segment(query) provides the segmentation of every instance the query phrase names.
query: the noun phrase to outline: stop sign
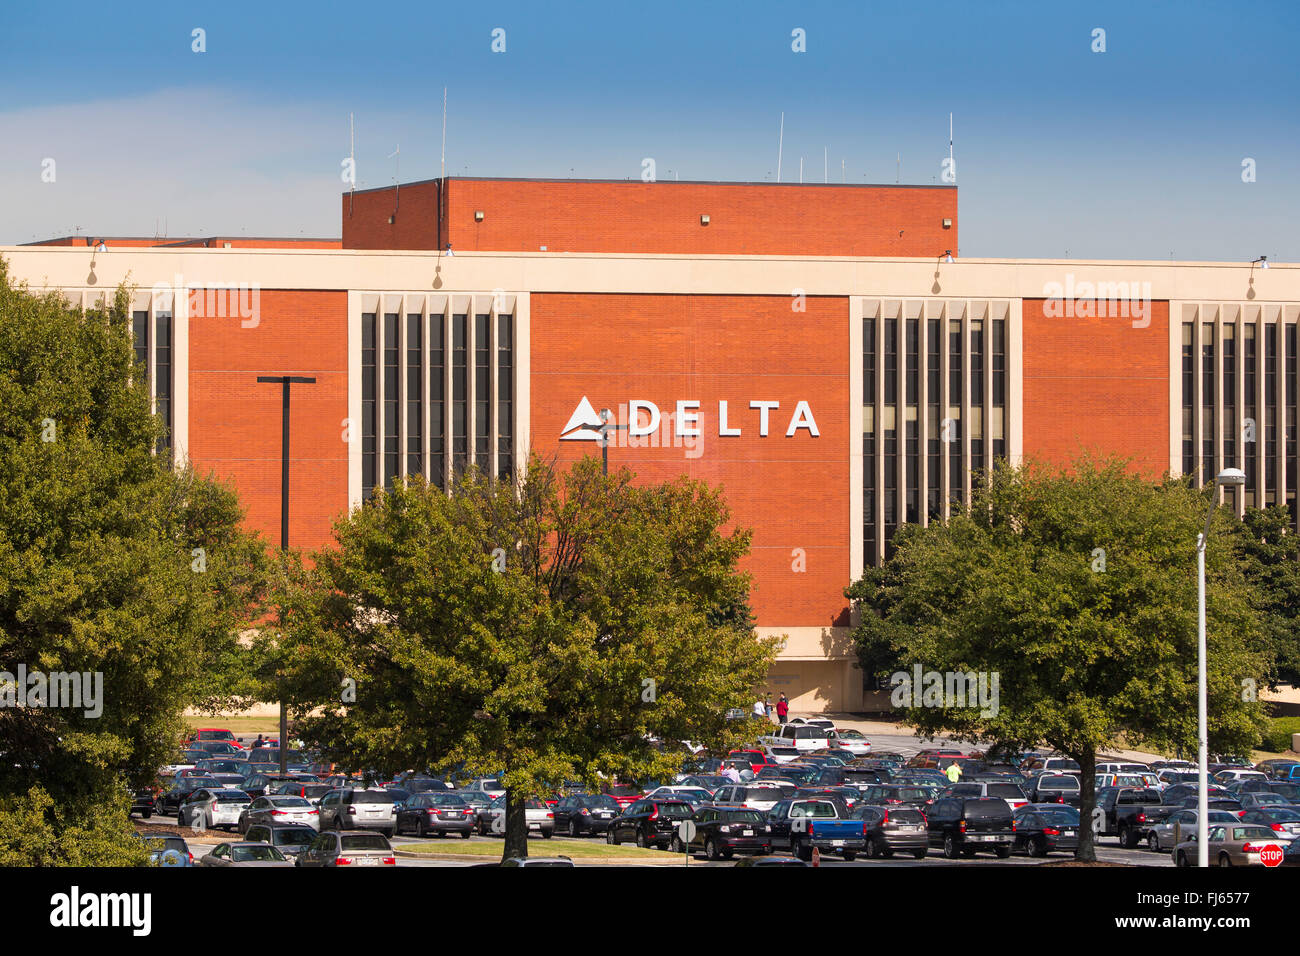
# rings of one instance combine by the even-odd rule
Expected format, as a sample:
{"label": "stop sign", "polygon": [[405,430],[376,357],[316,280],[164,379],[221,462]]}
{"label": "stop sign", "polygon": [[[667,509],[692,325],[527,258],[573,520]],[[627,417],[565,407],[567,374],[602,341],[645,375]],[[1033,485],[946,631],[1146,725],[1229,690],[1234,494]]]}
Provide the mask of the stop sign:
{"label": "stop sign", "polygon": [[1283,849],[1278,845],[1274,844],[1270,844],[1263,847],[1260,854],[1261,862],[1267,867],[1276,867],[1280,865],[1283,859]]}

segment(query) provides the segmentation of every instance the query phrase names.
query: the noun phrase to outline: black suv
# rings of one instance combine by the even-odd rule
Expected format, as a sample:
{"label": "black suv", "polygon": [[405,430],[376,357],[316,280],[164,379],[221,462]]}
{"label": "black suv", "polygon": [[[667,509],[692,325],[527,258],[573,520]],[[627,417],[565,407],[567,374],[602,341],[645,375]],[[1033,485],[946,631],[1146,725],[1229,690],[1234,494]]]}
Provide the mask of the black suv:
{"label": "black suv", "polygon": [[992,850],[1000,859],[1010,856],[1015,833],[1012,811],[1004,799],[996,798],[941,798],[935,800],[928,815],[928,842],[930,847],[942,847],[945,858],[954,859],[959,856],[972,857],[980,850]]}
{"label": "black suv", "polygon": [[634,840],[639,847],[656,846],[661,849],[666,849],[677,832],[677,827],[683,820],[694,820],[694,812],[691,805],[682,801],[660,800],[638,800],[632,804],[620,815],[612,820],[607,831],[607,842],[616,845],[626,840]]}
{"label": "black suv", "polygon": [[577,794],[564,797],[553,808],[555,827],[557,831],[567,832],[569,836],[576,837],[586,833],[596,834],[606,831],[611,821],[620,815],[620,808],[613,798],[605,794]]}

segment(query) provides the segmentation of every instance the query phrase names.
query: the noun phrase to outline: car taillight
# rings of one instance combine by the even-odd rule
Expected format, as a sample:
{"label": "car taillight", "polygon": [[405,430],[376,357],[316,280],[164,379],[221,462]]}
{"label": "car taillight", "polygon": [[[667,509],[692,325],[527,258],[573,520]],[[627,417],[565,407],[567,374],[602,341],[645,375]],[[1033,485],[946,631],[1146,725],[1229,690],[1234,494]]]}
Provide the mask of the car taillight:
{"label": "car taillight", "polygon": [[341,856],[335,858],[335,866],[349,865],[352,863],[351,859]]}
{"label": "car taillight", "polygon": [[889,820],[889,815],[887,810],[883,815],[882,822],[881,820],[882,825],[888,824]]}
{"label": "car taillight", "polygon": [[354,814],[357,812],[356,808],[352,806],[348,806],[346,812],[350,814]]}
{"label": "car taillight", "polygon": [[1136,817],[1136,822],[1141,823],[1145,823],[1147,818],[1144,812],[1139,812]]}
{"label": "car taillight", "polygon": [[[1053,828],[1045,828],[1043,832],[1047,835],[1060,835],[1060,830]],[[1014,829],[1014,822],[1013,824],[1013,831]]]}
{"label": "car taillight", "polygon": [[1283,832],[1286,828],[1281,824],[1275,823],[1270,825],[1270,828],[1277,832]]}
{"label": "car taillight", "polygon": [[1262,851],[1266,845],[1262,844],[1257,845],[1255,844],[1247,843],[1242,846],[1242,851],[1248,853],[1257,853]]}
{"label": "car taillight", "polygon": [[272,812],[272,816],[279,816],[288,815],[286,811],[274,810]]}
{"label": "car taillight", "polygon": [[653,810],[648,819],[652,821],[657,820],[659,816],[659,809],[657,805],[656,805]]}
{"label": "car taillight", "polygon": [[309,815],[316,815],[320,812],[316,809],[312,809],[308,811],[307,811]]}
{"label": "car taillight", "polygon": [[960,832],[964,833],[966,830],[966,821],[962,820],[959,823]]}
{"label": "car taillight", "polygon": [[546,816],[549,818],[553,818],[555,813],[551,812],[547,812]]}
{"label": "car taillight", "polygon": [[584,816],[590,816],[590,811],[587,807],[580,808],[580,814]]}
{"label": "car taillight", "polygon": [[808,833],[811,838],[815,835],[815,821],[809,819],[808,828]]}
{"label": "car taillight", "polygon": [[382,863],[386,865],[395,865],[396,861],[395,857],[391,856],[383,858]]}
{"label": "car taillight", "polygon": [[1017,828],[1015,820],[1013,818],[1012,823],[1012,827],[1011,825],[1012,832],[1016,832]]}

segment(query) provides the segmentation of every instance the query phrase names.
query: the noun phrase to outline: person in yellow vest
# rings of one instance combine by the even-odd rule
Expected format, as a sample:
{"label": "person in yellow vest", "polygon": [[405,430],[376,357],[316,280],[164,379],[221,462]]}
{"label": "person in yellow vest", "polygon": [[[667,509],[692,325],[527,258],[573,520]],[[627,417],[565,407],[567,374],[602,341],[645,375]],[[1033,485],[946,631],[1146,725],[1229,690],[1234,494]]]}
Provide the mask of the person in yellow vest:
{"label": "person in yellow vest", "polygon": [[946,775],[950,782],[954,784],[958,782],[962,774],[961,766],[954,760],[949,766],[946,771]]}

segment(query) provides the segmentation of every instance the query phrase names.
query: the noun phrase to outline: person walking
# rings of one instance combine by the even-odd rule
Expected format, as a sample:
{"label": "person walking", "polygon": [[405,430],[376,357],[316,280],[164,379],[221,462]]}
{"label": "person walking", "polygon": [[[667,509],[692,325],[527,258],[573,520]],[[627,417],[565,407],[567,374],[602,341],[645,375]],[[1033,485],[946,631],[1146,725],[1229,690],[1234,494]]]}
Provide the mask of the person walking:
{"label": "person walking", "polygon": [[753,706],[753,716],[761,718],[766,718],[766,713],[762,698],[757,698]]}
{"label": "person walking", "polygon": [[783,725],[787,723],[789,708],[788,701],[784,692],[782,692],[777,703],[775,708],[779,723]]}
{"label": "person walking", "polygon": [[957,783],[960,779],[962,772],[960,765],[954,760],[949,766],[945,772],[947,777],[951,783]]}

